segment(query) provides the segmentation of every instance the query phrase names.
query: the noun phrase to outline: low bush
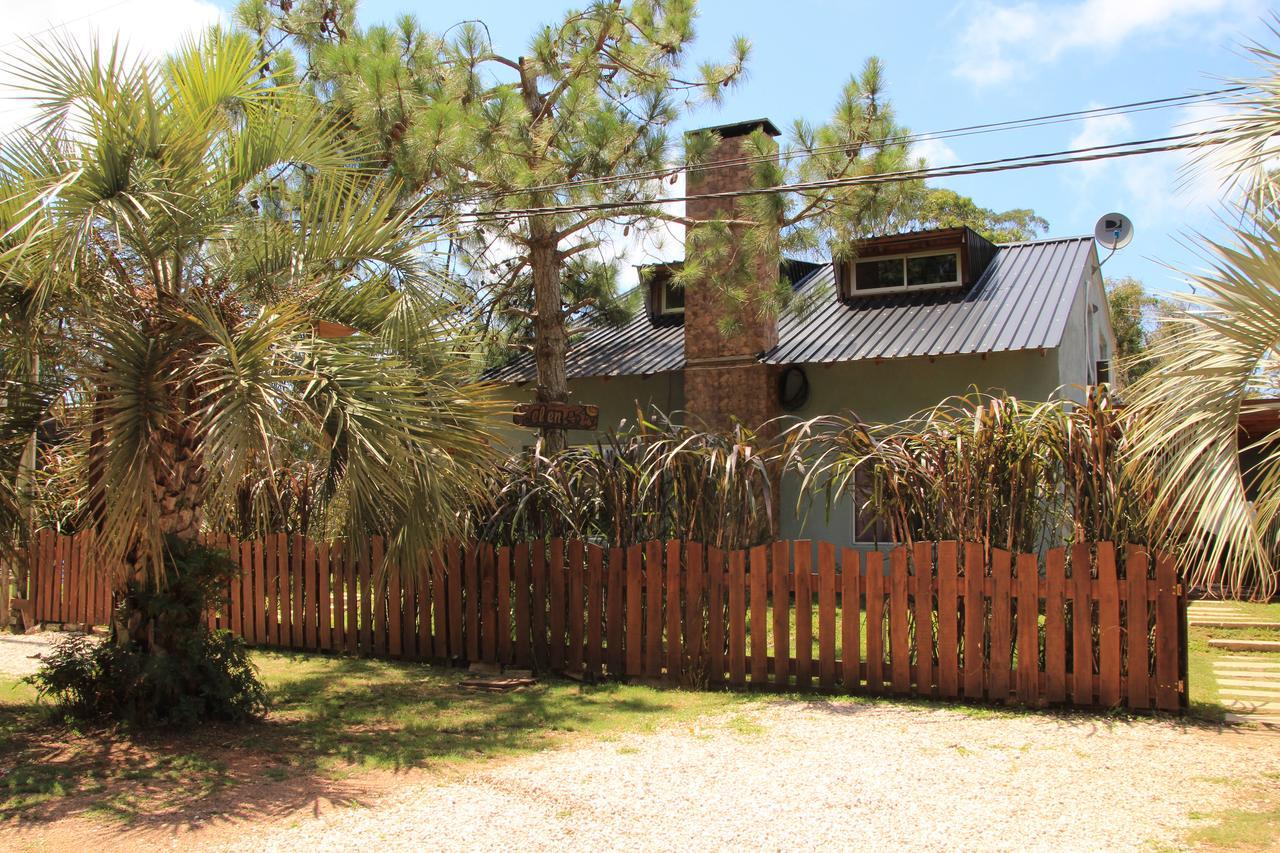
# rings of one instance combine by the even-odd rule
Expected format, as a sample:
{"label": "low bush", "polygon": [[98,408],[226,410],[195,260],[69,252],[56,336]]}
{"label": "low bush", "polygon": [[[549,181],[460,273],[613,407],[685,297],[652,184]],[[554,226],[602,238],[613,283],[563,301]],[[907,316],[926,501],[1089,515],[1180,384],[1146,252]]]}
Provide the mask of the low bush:
{"label": "low bush", "polygon": [[[65,715],[78,720],[126,723],[137,726],[188,726],[211,719],[238,722],[261,717],[267,708],[266,695],[242,640],[226,631],[210,631],[204,623],[205,606],[212,602],[236,568],[225,553],[192,544],[171,542],[167,556],[168,580],[161,586],[149,581],[131,586],[116,609],[114,637],[103,642],[79,635],[60,642],[29,681]],[[122,635],[122,626],[131,626],[127,637]]]}

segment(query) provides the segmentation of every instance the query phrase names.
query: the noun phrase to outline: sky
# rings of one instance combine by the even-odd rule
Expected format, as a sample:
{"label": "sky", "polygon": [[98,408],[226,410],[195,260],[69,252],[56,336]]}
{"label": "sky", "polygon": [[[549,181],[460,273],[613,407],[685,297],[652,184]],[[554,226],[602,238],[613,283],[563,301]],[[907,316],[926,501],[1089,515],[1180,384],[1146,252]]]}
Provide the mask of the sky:
{"label": "sky", "polygon": [[[725,58],[732,38],[743,34],[753,43],[747,79],[716,107],[704,107],[687,117],[681,130],[766,116],[783,129],[799,118],[818,123],[829,117],[843,83],[873,54],[884,62],[888,93],[901,123],[917,133],[1212,90],[1256,71],[1242,46],[1269,37],[1267,4],[1253,0],[1069,0],[1065,2],[882,2],[702,0],[693,60]],[[1101,214],[1119,210],[1135,222],[1134,242],[1105,261],[1106,276],[1137,276],[1152,290],[1176,293],[1186,288],[1182,272],[1202,267],[1194,235],[1222,236],[1221,180],[1211,168],[1187,172],[1187,154],[1171,153],[1103,162],[938,180],[991,209],[1030,207],[1050,222],[1049,236],[1088,234]],[[192,31],[228,16],[229,0],[0,0],[0,54],[12,61],[21,51],[20,38],[61,33],[77,39],[120,36],[135,50],[156,56]],[[1168,135],[1204,127],[1222,108],[1201,105],[929,142],[916,151],[937,166]],[[362,0],[358,15],[361,25],[390,21],[410,10],[431,30],[441,30],[464,18],[485,20],[499,51],[518,56],[537,27],[555,20],[576,3],[470,0],[466,4]],[[0,77],[0,130],[22,120],[26,110]],[[619,246],[615,254],[629,261],[679,253],[677,233],[662,247]]]}

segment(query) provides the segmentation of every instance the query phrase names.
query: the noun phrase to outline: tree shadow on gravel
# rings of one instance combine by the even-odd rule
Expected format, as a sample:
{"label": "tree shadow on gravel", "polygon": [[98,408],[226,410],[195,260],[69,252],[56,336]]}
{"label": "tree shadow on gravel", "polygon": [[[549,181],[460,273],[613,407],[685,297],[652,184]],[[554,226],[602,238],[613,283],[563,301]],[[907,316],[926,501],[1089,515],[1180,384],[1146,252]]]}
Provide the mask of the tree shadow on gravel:
{"label": "tree shadow on gravel", "polygon": [[464,671],[417,664],[334,657],[256,654],[273,706],[266,720],[246,726],[208,725],[192,732],[130,732],[117,729],[76,729],[57,720],[46,708],[30,704],[0,704],[0,830],[90,817],[114,834],[190,831],[218,822],[272,818],[339,805],[361,805],[407,771],[446,769],[556,745],[575,732],[643,731],[673,720],[700,715],[734,701],[726,695],[609,684],[594,686],[555,679],[511,694],[477,693],[459,687]]}

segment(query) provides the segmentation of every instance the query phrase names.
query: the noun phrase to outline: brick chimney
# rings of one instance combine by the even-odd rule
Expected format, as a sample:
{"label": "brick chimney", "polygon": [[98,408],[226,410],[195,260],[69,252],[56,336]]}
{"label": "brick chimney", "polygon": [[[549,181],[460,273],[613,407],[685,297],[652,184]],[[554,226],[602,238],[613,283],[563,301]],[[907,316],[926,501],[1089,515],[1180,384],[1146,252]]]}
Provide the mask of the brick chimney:
{"label": "brick chimney", "polygon": [[[730,430],[735,420],[753,429],[780,414],[774,367],[760,363],[757,357],[777,344],[778,330],[776,313],[768,305],[770,292],[778,282],[780,257],[774,254],[745,260],[752,273],[746,304],[735,306],[727,304],[714,269],[708,271],[707,280],[691,284],[685,294],[684,329],[686,410],[713,430]],[[754,155],[746,140],[757,128],[774,138],[779,132],[768,119],[757,120],[702,129],[716,133],[718,141],[702,165],[687,172],[687,195],[715,193],[752,188],[753,164],[720,164],[716,162],[737,160]],[[702,221],[743,218],[739,216],[740,198],[692,200],[686,203],[686,217]],[[728,312],[737,311],[742,323],[737,333],[726,337],[720,333],[719,319]],[[739,239],[748,226],[730,225],[735,250],[747,251]]]}

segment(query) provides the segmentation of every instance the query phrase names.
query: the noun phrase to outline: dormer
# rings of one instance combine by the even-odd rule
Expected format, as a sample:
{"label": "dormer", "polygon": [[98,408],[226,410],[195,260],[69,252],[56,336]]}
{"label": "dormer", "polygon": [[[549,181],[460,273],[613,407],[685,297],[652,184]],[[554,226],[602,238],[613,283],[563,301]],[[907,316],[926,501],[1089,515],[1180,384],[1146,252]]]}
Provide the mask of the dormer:
{"label": "dormer", "polygon": [[860,241],[854,259],[835,263],[840,299],[849,302],[872,296],[943,290],[965,290],[979,279],[995,255],[997,247],[968,227],[960,227],[894,235]]}
{"label": "dormer", "polygon": [[645,289],[645,307],[652,323],[658,326],[683,324],[685,308],[685,295],[684,288],[675,284],[673,280],[674,273],[679,267],[679,262],[639,267],[641,284]]}

